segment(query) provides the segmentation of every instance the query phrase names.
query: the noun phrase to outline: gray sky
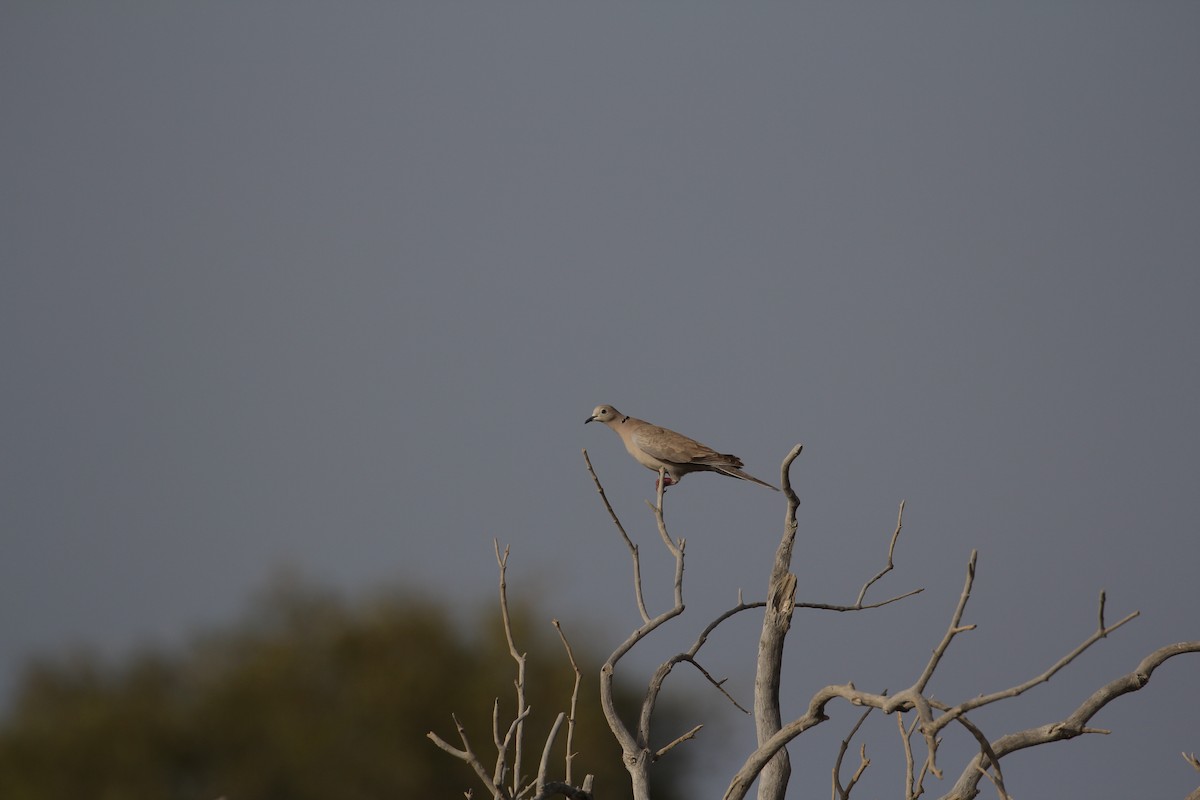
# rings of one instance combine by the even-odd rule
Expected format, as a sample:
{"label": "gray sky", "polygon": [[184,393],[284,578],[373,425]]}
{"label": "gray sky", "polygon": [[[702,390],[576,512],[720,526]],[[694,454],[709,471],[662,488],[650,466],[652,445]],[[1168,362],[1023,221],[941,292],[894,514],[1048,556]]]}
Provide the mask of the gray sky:
{"label": "gray sky", "polygon": [[[981,551],[976,592],[965,617],[980,628],[957,641],[933,686],[949,702],[1034,676],[1092,632],[1098,591],[1108,589],[1110,620],[1138,608],[1143,616],[1023,701],[976,716],[990,736],[1054,720],[1158,646],[1199,636],[1197,255],[1200,251],[1200,7],[1190,3],[820,4],[253,4],[55,5],[14,2],[0,10],[0,330],[5,412],[0,418],[0,689],[9,692],[23,659],[85,643],[118,655],[137,645],[182,643],[199,626],[230,622],[271,575],[288,568],[354,592],[401,581],[465,609],[490,602],[495,583],[492,537],[512,545],[511,585],[607,651],[636,624],[627,555],[597,499],[579,453],[586,446],[629,530],[642,543],[651,603],[665,603],[670,569],[644,506],[654,477],[626,457],[615,435],[581,422],[602,401],[741,455],[751,473],[771,480],[794,442],[807,446],[793,473],[804,502],[796,564],[802,600],[846,603],[882,564],[899,500],[909,501],[896,568],[877,596],[926,586],[920,597],[867,615],[799,615],[788,652],[786,716],[830,681],[894,691],[912,682],[949,620],[971,548]],[[1053,745],[1004,762],[1014,796],[1183,797],[1197,782],[1178,752],[1200,750],[1198,661],[1175,660],[1093,722],[1115,734]],[[779,496],[752,485],[696,474],[667,496],[672,533],[688,537],[687,616],[630,664],[644,671],[737,598],[761,596],[785,510]],[[717,796],[748,746],[749,721],[703,708],[701,792]],[[825,796],[833,754],[856,715],[845,707],[795,745],[795,796]],[[709,666],[748,702],[756,628],[747,616],[712,643]],[[898,790],[895,724],[879,718],[869,739],[868,795]],[[952,732],[943,759],[952,776],[971,747]]]}

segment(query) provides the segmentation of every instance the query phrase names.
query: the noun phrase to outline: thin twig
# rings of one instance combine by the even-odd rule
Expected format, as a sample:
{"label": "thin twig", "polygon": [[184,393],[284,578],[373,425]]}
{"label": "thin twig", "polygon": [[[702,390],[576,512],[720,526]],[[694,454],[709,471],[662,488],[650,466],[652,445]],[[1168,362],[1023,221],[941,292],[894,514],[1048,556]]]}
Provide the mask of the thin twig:
{"label": "thin twig", "polygon": [[736,701],[733,697],[724,687],[725,679],[718,681],[695,659],[690,657],[681,658],[681,660],[691,664],[736,708],[744,714],[750,714],[751,712]]}
{"label": "thin twig", "polygon": [[862,602],[868,590],[871,586],[894,568],[893,557],[897,541],[901,532],[903,513],[905,505],[905,501],[903,499],[900,503],[896,525],[889,547],[886,566],[876,575],[865,583],[861,589],[855,602],[855,606],[862,607]]}
{"label": "thin twig", "polygon": [[902,527],[902,523],[905,501],[901,501],[899,508],[896,526],[890,540],[886,564],[883,569],[867,581],[862,586],[854,604],[848,605],[805,602],[796,602],[794,607],[841,612],[847,612],[873,609],[882,607],[922,592],[924,588],[918,588],[879,602],[864,604],[865,595],[872,585],[894,569],[894,553]]}
{"label": "thin twig", "polygon": [[693,738],[704,726],[701,724],[694,727],[668,744],[658,750],[653,756],[656,761],[676,746],[683,742]]}
{"label": "thin twig", "polygon": [[1132,612],[1113,625],[1105,627],[1103,621],[1104,594],[1101,593],[1099,620],[1101,626],[1074,649],[1062,657],[1042,673],[1016,686],[1003,690],[975,697],[948,709],[935,723],[935,730],[940,730],[961,714],[1003,699],[1019,696],[1035,686],[1048,681],[1058,672],[1097,642],[1140,615],[1139,611]]}
{"label": "thin twig", "polygon": [[927,746],[927,765],[930,773],[940,779],[942,775],[936,760],[938,742],[931,709],[923,692],[954,637],[960,633],[973,630],[975,625],[961,626],[961,619],[970,596],[976,568],[977,552],[972,550],[968,563],[964,586],[950,623],[942,639],[933,652],[924,670],[913,686],[897,694],[883,710],[889,712],[908,707],[916,708],[920,721],[919,727]]}
{"label": "thin twig", "polygon": [[906,729],[904,722],[903,712],[897,711],[896,715],[897,723],[905,757],[906,768],[905,775],[905,800],[913,800],[917,796],[914,792],[915,763],[911,743],[912,728]]}
{"label": "thin twig", "polygon": [[524,711],[512,720],[500,745],[497,749],[497,758],[495,783],[502,784],[509,770],[506,760],[507,753],[513,742],[518,731],[523,731],[524,720],[532,713],[532,708],[526,707]]}
{"label": "thin twig", "polygon": [[696,661],[695,657],[706,642],[713,631],[726,620],[743,611],[766,606],[765,602],[744,603],[739,592],[739,601],[737,605],[723,613],[709,623],[686,652],[677,656],[668,663],[674,663],[680,661],[686,661],[696,667],[712,685],[720,691],[733,705],[744,713],[749,713],[723,688],[724,680],[718,682]]}
{"label": "thin twig", "polygon": [[[498,697],[493,701],[492,723],[493,743],[498,753],[504,750],[502,739],[499,732],[499,720],[500,702]],[[498,782],[501,779],[497,777]]]}
{"label": "thin twig", "polygon": [[470,745],[465,729],[456,716],[452,716],[463,745],[462,749],[455,748],[431,731],[426,734],[438,747],[468,764],[485,785],[494,798],[503,798],[504,794],[502,789],[497,785],[487,773],[486,769],[476,755]]}
{"label": "thin twig", "polygon": [[802,608],[840,612],[848,612],[873,609],[879,608],[924,592],[922,587],[904,593],[879,602],[864,604],[845,605],[805,602],[798,602],[794,603],[794,608]]}
{"label": "thin twig", "polygon": [[660,468],[657,489],[656,505],[646,501],[655,517],[660,537],[669,552],[675,560],[674,599],[677,607],[683,607],[683,597],[682,593],[684,562],[684,553],[686,542],[682,537],[676,542],[672,541],[667,529],[664,514],[664,502],[667,479],[665,468]]}
{"label": "thin twig", "polygon": [[[1004,781],[999,759],[987,738],[980,729],[963,715],[956,718],[959,723],[969,731],[979,744],[983,755],[989,760],[986,764],[981,762],[977,764],[978,769],[991,781],[998,791],[1001,800],[1010,800],[1005,788]],[[988,770],[989,766],[995,773],[994,777]]]}
{"label": "thin twig", "polygon": [[860,751],[860,765],[845,787],[840,784],[840,773],[844,757],[853,738],[873,709],[869,706],[859,718],[848,734],[841,742],[832,772],[833,791],[832,796],[833,800],[847,800],[856,783],[870,763],[865,754],[865,742]]}
{"label": "thin twig", "polygon": [[588,471],[607,510],[631,554],[633,565],[633,576],[636,601],[643,623],[648,623],[650,619],[644,600],[640,570],[640,560],[638,547],[629,537],[607,498],[605,491],[591,463],[585,448],[583,454]]}
{"label": "thin twig", "polygon": [[569,715],[567,721],[565,768],[565,783],[572,784],[572,763],[575,756],[573,749],[573,737],[576,720],[576,714],[578,695],[582,674],[577,664],[571,647],[557,619],[553,619],[552,623],[559,635],[574,673],[574,684],[571,697]]}
{"label": "thin twig", "polygon": [[952,640],[957,634],[975,629],[975,625],[961,626],[961,619],[970,596],[976,569],[977,552],[972,549],[967,568],[967,573],[964,586],[950,624],[941,641],[935,649],[923,672],[914,686],[917,693],[923,693],[934,672]]}
{"label": "thin twig", "polygon": [[[510,654],[517,666],[517,677],[515,681],[517,716],[514,722],[515,729],[511,787],[514,794],[518,791],[522,779],[521,770],[523,743],[523,730],[524,720],[530,711],[525,704],[525,687],[526,659],[525,654],[518,652],[514,639],[507,599],[506,567],[509,550],[507,545],[501,555],[498,540],[494,540],[494,548],[499,570],[499,596],[504,630]],[[504,743],[508,744],[508,736]]]}
{"label": "thin twig", "polygon": [[997,789],[999,800],[1012,800],[1006,792],[1004,788],[1003,783],[999,775],[993,775],[982,767],[977,765],[976,767],[993,785]]}

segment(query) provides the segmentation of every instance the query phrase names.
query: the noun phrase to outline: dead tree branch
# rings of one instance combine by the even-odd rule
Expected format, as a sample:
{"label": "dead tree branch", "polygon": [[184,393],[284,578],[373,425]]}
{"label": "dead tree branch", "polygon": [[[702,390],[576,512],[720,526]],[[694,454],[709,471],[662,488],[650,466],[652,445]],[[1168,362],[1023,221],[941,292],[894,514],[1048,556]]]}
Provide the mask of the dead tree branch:
{"label": "dead tree branch", "polygon": [[[824,708],[837,697],[855,705],[879,708],[888,714],[916,710],[915,730],[920,730],[926,744],[927,754],[922,771],[941,777],[937,765],[938,731],[956,720],[976,736],[978,729],[963,720],[966,711],[997,700],[1015,696],[1037,684],[1046,681],[1097,641],[1137,616],[1136,612],[1109,626],[1104,625],[1102,613],[1099,628],[1081,644],[1040,675],[1010,689],[981,696],[952,707],[931,700],[924,694],[929,682],[950,644],[958,634],[972,630],[975,626],[962,624],[962,617],[973,586],[977,555],[973,550],[969,560],[966,580],[949,625],[922,672],[912,686],[890,697],[858,690],[853,684],[827,686],[813,695],[806,713],[781,728],[750,755],[731,782],[725,795],[726,800],[741,800],[755,779],[780,749],[792,739],[827,719]],[[967,800],[976,796],[978,780],[1005,755],[1019,749],[1099,731],[1085,724],[1099,709],[1120,695],[1141,689],[1157,666],[1172,656],[1188,652],[1200,652],[1200,642],[1185,642],[1160,649],[1144,659],[1134,672],[1099,689],[1066,720],[1002,737],[985,748],[981,740],[981,751],[966,768],[952,792],[944,796],[943,800]],[[908,764],[908,796],[915,798],[923,792],[920,779],[914,782],[912,753],[906,749]],[[1004,792],[1001,774],[996,774],[996,786]],[[907,749],[912,730],[902,736]],[[942,712],[935,718],[934,709]]]}
{"label": "dead tree branch", "polygon": [[557,716],[545,743],[539,764],[537,776],[534,786],[536,787],[537,794],[541,795],[545,792],[546,778],[550,755],[554,742],[561,727],[565,719],[566,715],[560,712]]}
{"label": "dead tree branch", "polygon": [[683,608],[682,582],[684,563],[684,552],[686,540],[681,538],[676,542],[672,540],[667,530],[664,515],[664,500],[667,484],[665,468],[660,468],[657,486],[657,496],[655,505],[647,502],[655,517],[658,531],[663,542],[669,553],[675,558],[674,600],[677,607]]}
{"label": "dead tree branch", "polygon": [[[506,567],[509,551],[507,545],[502,555],[499,548],[498,540],[494,540],[494,546],[499,572],[499,597],[503,626],[510,655],[516,664],[517,672],[515,683],[517,716],[510,731],[511,736],[505,738],[505,746],[512,738],[514,747],[511,785],[513,794],[516,794],[522,781],[521,773],[524,720],[530,710],[526,707],[525,699],[526,655],[517,651],[513,635],[507,600]],[[499,757],[504,758],[504,750]]]}
{"label": "dead tree branch", "polygon": [[995,774],[991,774],[985,767],[980,766],[979,771],[993,783],[1001,800],[1010,800],[1006,791],[999,758],[995,753],[989,741],[982,731],[963,715],[959,715],[955,720],[968,730],[980,745],[981,753],[989,759],[991,768]]}
{"label": "dead tree branch", "polygon": [[658,750],[654,756],[654,761],[660,758],[672,749],[685,741],[692,739],[703,727],[703,724],[695,726],[688,731]]}
{"label": "dead tree branch", "polygon": [[1087,727],[1086,723],[1101,709],[1120,696],[1137,691],[1145,686],[1156,669],[1169,659],[1182,654],[1200,652],[1200,641],[1189,641],[1162,647],[1145,657],[1133,671],[1108,683],[1094,692],[1072,713],[1063,720],[1003,736],[990,744],[995,756],[980,754],[972,759],[951,791],[944,795],[942,800],[970,800],[978,795],[978,783],[982,775],[980,770],[990,764],[993,758],[997,760],[1013,752],[1046,743],[1074,738],[1085,733],[1098,733],[1104,731]]}
{"label": "dead tree branch", "polygon": [[860,749],[860,764],[846,785],[843,787],[840,780],[841,767],[850,743],[857,732],[873,709],[869,707],[859,718],[848,734],[841,742],[832,772],[833,791],[832,796],[833,800],[849,800],[850,794],[870,763],[865,753],[865,742]]}
{"label": "dead tree branch", "polygon": [[988,704],[1022,694],[1035,686],[1048,681],[1059,671],[1097,642],[1138,616],[1140,612],[1134,611],[1111,626],[1105,626],[1103,610],[1105,593],[1101,592],[1099,626],[1097,630],[1072,651],[1061,658],[1045,671],[1023,683],[1007,689],[969,699],[955,706],[945,709],[946,713],[935,723],[935,731],[954,721],[959,715]]}
{"label": "dead tree branch", "polygon": [[915,719],[912,725],[906,728],[902,712],[897,712],[896,717],[906,763],[905,774],[905,800],[915,800],[924,792],[923,783],[928,767],[928,759],[926,759],[919,774],[915,771],[915,762],[911,742],[911,738],[920,719]]}
{"label": "dead tree branch", "polygon": [[557,619],[552,619],[552,623],[558,633],[566,652],[574,674],[574,683],[570,703],[569,715],[567,721],[565,768],[565,782],[570,785],[572,781],[572,763],[576,754],[573,749],[573,740],[576,717],[578,695],[582,674],[577,664],[571,647]]}
{"label": "dead tree branch", "polygon": [[454,721],[463,745],[462,749],[455,748],[431,731],[426,734],[439,748],[468,764],[475,772],[495,800],[505,800],[507,794],[488,774],[485,768],[472,749],[464,728],[455,715],[451,715]]}
{"label": "dead tree branch", "polygon": [[855,602],[850,605],[844,605],[808,602],[796,602],[794,607],[842,612],[865,610],[879,608],[923,592],[923,588],[917,588],[882,601],[864,604],[864,600],[869,588],[894,569],[894,553],[902,527],[903,514],[905,506],[905,501],[901,501],[899,508],[896,526],[890,540],[886,564],[882,570],[864,583],[858,594]]}
{"label": "dead tree branch", "polygon": [[683,580],[686,539],[673,540],[667,528],[664,511],[664,499],[667,482],[664,470],[660,470],[655,503],[648,503],[654,517],[660,538],[674,560],[673,594],[674,606],[652,618],[644,605],[637,549],[620,524],[607,501],[602,485],[585,452],[589,472],[634,559],[635,591],[643,622],[612,654],[601,669],[601,705],[610,728],[622,749],[624,762],[631,776],[635,798],[648,798],[649,777],[647,772],[652,764],[682,742],[692,739],[704,726],[697,725],[658,750],[650,749],[651,718],[665,680],[677,664],[684,662],[691,664],[739,710],[746,711],[725,689],[722,680],[717,680],[697,660],[698,653],[718,626],[742,611],[763,606],[761,602],[745,603],[739,593],[737,605],[718,616],[705,627],[689,649],[674,656],[661,664],[650,679],[635,727],[631,728],[616,712],[612,690],[617,664],[639,642],[656,629],[684,611]]}
{"label": "dead tree branch", "polygon": [[[764,619],[759,640],[754,705],[758,744],[732,779],[725,794],[726,800],[744,800],[753,782],[758,781],[759,800],[783,800],[791,770],[786,747],[791,740],[827,720],[826,708],[835,698],[866,709],[841,744],[832,773],[833,800],[847,800],[870,763],[862,745],[857,768],[844,786],[841,773],[851,742],[873,709],[895,714],[905,756],[905,798],[913,800],[924,795],[926,776],[944,777],[937,758],[944,728],[957,722],[980,746],[944,800],[968,800],[977,796],[981,779],[992,782],[1001,800],[1009,799],[1000,759],[1017,750],[1090,733],[1107,733],[1086,724],[1106,703],[1143,687],[1156,667],[1175,655],[1200,651],[1200,642],[1185,642],[1163,648],[1146,657],[1133,672],[1096,690],[1067,719],[990,740],[966,715],[975,709],[1020,695],[1049,680],[1096,643],[1138,616],[1136,610],[1110,626],[1105,620],[1106,595],[1100,594],[1097,627],[1086,639],[1039,674],[1009,688],[977,695],[952,706],[929,697],[929,685],[957,636],[976,629],[976,625],[962,622],[976,573],[977,552],[971,552],[962,589],[946,629],[913,684],[895,695],[858,690],[853,683],[826,686],[813,694],[804,713],[784,725],[779,701],[783,647],[796,607],[845,612],[879,608],[924,591],[920,587],[882,601],[866,602],[871,588],[895,568],[895,552],[903,526],[905,503],[901,501],[883,568],[863,583],[852,605],[796,602],[797,576],[789,570],[798,531],[797,513],[800,501],[790,482],[790,468],[803,449],[798,443],[781,464],[781,484],[787,503],[784,530],[770,575],[765,603],[744,603],[739,592],[738,604],[708,624],[690,649],[665,661],[653,675],[635,727],[619,719],[613,705],[612,688],[616,664],[651,632],[682,613],[685,539],[671,540],[664,517],[665,470],[660,470],[656,503],[649,502],[661,540],[675,561],[673,606],[652,618],[644,602],[638,550],[615,515],[585,450],[583,455],[598,492],[632,556],[635,596],[642,624],[614,651],[601,669],[602,709],[622,750],[636,800],[649,798],[648,766],[678,745],[694,737],[703,728],[699,724],[658,750],[650,750],[650,718],[666,678],[677,663],[689,662],[736,706],[741,707],[697,660],[697,653],[717,626],[743,610],[764,606]],[[927,750],[918,770],[911,739],[919,731]],[[909,725],[903,716],[910,711],[915,715]],[[540,769],[537,786],[543,785],[544,769]],[[1188,761],[1200,770],[1200,762],[1193,758]]]}
{"label": "dead tree branch", "polygon": [[724,696],[737,708],[744,713],[749,713],[723,688],[724,680],[718,681],[695,659],[699,651],[707,641],[712,632],[723,622],[743,611],[764,606],[763,602],[744,603],[739,595],[738,604],[720,615],[705,628],[688,650],[674,656],[659,667],[649,683],[647,697],[650,702],[643,710],[644,715],[650,713],[665,680],[675,665],[682,662],[690,663],[694,667]]}
{"label": "dead tree branch", "polygon": [[[793,549],[798,529],[797,514],[800,501],[791,484],[790,468],[803,449],[803,444],[796,444],[781,463],[781,486],[787,502],[783,535],[775,557],[768,583],[767,602],[758,648],[754,704],[757,741],[760,748],[781,730],[782,722],[780,707],[780,685],[784,645],[794,612],[797,578],[790,570]],[[759,800],[783,800],[791,773],[790,761],[785,749],[778,749],[759,777]]]}
{"label": "dead tree branch", "polygon": [[649,800],[649,768],[657,756],[650,748],[650,721],[661,681],[655,686],[653,682],[643,702],[636,730],[631,730],[618,714],[615,706],[614,683],[617,664],[635,645],[660,626],[684,612],[683,585],[685,539],[673,542],[667,530],[663,509],[666,484],[664,471],[660,471],[656,504],[651,504],[661,538],[675,560],[674,581],[674,605],[654,618],[650,617],[643,599],[637,550],[612,511],[597,475],[592,467],[585,451],[584,456],[595,484],[633,556],[635,577],[635,593],[643,622],[612,653],[601,668],[600,683],[601,706],[607,722],[623,753],[623,762],[630,775],[635,800]]}
{"label": "dead tree branch", "polygon": [[[1200,772],[1200,759],[1197,759],[1196,754],[1180,753],[1183,757],[1196,771]],[[1185,800],[1200,800],[1200,788],[1198,788],[1190,793]]]}
{"label": "dead tree branch", "polygon": [[[517,676],[514,682],[518,710],[502,737],[500,731],[500,704],[497,698],[493,705],[492,735],[497,754],[494,771],[490,776],[470,745],[465,729],[456,716],[452,715],[463,745],[461,749],[453,747],[431,731],[426,734],[438,747],[468,764],[484,784],[493,800],[518,800],[532,795],[537,800],[559,795],[579,800],[591,800],[592,775],[586,775],[582,789],[571,785],[572,742],[580,675],[573,653],[557,620],[553,621],[565,648],[576,677],[570,704],[570,716],[560,712],[553,724],[544,746],[535,780],[522,787],[520,768],[524,736],[524,722],[533,710],[525,703],[525,654],[519,652],[515,642],[507,596],[506,571],[509,547],[501,553],[498,541],[494,540],[494,547],[499,573],[499,599],[502,621],[509,652],[517,666]],[[568,721],[566,771],[566,782],[547,781],[549,757],[564,720]],[[514,753],[512,765],[508,761],[510,749]]]}
{"label": "dead tree branch", "polygon": [[872,585],[894,569],[894,551],[901,531],[905,501],[901,500],[899,507],[897,521],[895,529],[890,542],[886,565],[881,571],[863,585],[857,597],[855,605],[861,607],[866,594]]}
{"label": "dead tree branch", "polygon": [[936,763],[937,744],[936,735],[937,731],[933,725],[932,712],[924,693],[928,683],[954,637],[961,633],[975,629],[975,625],[961,626],[961,619],[970,596],[976,568],[977,552],[972,550],[968,563],[967,574],[964,586],[950,624],[938,645],[934,650],[922,673],[912,687],[901,692],[891,699],[891,709],[884,707],[885,711],[902,708],[916,708],[921,722],[919,727],[926,742],[928,757],[929,772],[939,779],[943,776]]}
{"label": "dead tree branch", "polygon": [[586,449],[583,449],[583,454],[588,471],[605,506],[613,522],[630,552],[632,558],[634,586],[636,603],[643,623],[648,625],[650,618],[644,600],[640,570],[640,560],[638,548],[628,535],[612,507],[600,481],[591,463]]}

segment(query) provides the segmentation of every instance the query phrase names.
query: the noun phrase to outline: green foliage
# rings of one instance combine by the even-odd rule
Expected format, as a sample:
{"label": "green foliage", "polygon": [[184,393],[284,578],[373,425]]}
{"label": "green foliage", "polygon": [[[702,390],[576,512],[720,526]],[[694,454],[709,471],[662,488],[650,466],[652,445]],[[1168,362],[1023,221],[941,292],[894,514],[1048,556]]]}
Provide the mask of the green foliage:
{"label": "green foliage", "polygon": [[[349,605],[331,594],[293,583],[278,586],[256,605],[251,620],[231,630],[202,636],[181,654],[146,653],[113,667],[87,655],[31,664],[0,734],[0,796],[6,800],[216,800],[360,800],[390,798],[458,798],[467,787],[485,797],[469,767],[435,747],[425,736],[431,729],[456,746],[460,744],[450,713],[464,722],[473,747],[490,770],[495,757],[491,731],[493,702],[499,697],[501,726],[513,718],[515,671],[497,617],[487,614],[477,636],[463,635],[444,612],[431,604],[396,596]],[[517,607],[512,610],[520,647],[528,652],[526,700],[534,711],[529,718],[522,773],[534,773],[548,730],[558,712],[568,710],[574,675],[549,621]],[[599,707],[596,684],[600,659],[586,641],[572,641],[583,675],[574,748],[573,778],[595,773],[597,795],[606,798],[629,797],[628,779]],[[562,779],[565,725],[555,746],[551,778]],[[680,769],[687,753],[675,750],[667,766]],[[667,774],[656,796],[670,798],[672,781]],[[670,717],[668,709],[661,724],[674,730]]]}

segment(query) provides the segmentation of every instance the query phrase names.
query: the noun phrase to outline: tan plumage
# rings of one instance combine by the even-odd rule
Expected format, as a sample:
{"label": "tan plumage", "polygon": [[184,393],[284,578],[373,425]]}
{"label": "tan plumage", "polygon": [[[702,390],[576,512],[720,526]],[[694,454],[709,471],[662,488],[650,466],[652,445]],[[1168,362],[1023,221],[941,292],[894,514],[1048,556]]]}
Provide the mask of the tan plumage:
{"label": "tan plumage", "polygon": [[711,471],[759,484],[778,491],[776,487],[750,475],[742,470],[743,462],[733,454],[722,454],[703,444],[676,432],[622,414],[610,405],[600,405],[595,408],[585,424],[593,421],[602,422],[618,434],[631,456],[642,465],[656,472],[665,467],[668,485],[676,483],[686,474],[699,471]]}

